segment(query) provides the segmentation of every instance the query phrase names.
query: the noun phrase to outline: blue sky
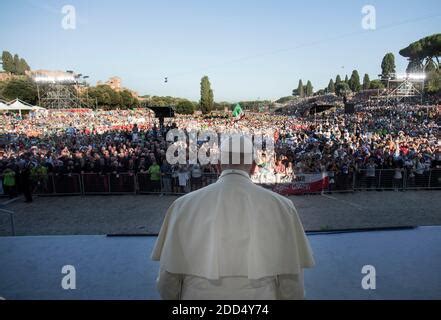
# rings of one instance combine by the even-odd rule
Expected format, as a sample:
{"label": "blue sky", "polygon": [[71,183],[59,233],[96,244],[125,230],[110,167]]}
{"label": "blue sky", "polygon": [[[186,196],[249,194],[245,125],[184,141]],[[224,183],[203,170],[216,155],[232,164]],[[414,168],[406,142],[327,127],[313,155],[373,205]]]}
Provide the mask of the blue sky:
{"label": "blue sky", "polygon": [[[315,89],[323,88],[337,73],[350,75],[354,67],[362,74],[367,73],[373,78],[379,73],[381,60],[387,51],[396,54],[397,71],[404,71],[407,64],[405,59],[397,54],[400,49],[424,36],[441,32],[441,11],[438,0],[409,1],[405,0],[342,0],[336,1],[314,0],[304,1],[282,0],[214,0],[210,1],[190,0],[137,1],[87,0],[46,1],[42,0],[1,0],[0,5],[0,50],[6,50],[24,57],[33,69],[73,70],[90,76],[91,83],[116,75],[122,77],[123,85],[143,94],[180,96],[198,101],[200,77],[208,75],[213,87],[216,101],[229,101],[263,99],[276,99],[290,94],[300,79],[312,81]],[[361,10],[364,5],[375,5],[377,29],[368,31],[361,29],[362,15]],[[68,3],[76,8],[76,30],[66,30],[61,27],[63,16],[61,9]],[[164,83],[163,78],[168,77],[168,83]]]}

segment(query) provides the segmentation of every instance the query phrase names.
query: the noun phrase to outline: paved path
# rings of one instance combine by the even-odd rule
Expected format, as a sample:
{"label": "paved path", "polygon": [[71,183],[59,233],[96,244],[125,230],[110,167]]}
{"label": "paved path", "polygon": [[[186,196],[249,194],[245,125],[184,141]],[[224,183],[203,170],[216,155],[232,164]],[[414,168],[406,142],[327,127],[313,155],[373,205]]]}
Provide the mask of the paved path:
{"label": "paved path", "polygon": [[[20,199],[5,206],[5,209],[13,210],[16,230],[16,235],[81,235],[124,234],[158,234],[167,208],[177,197],[173,196],[141,195],[125,195],[123,196],[97,196],[35,197],[35,201],[30,204],[25,203]],[[373,191],[345,194],[298,196],[290,197],[297,209],[306,230],[323,230],[407,226],[441,225],[441,191],[378,192]],[[10,221],[8,215],[0,212],[0,236],[10,235]]]}

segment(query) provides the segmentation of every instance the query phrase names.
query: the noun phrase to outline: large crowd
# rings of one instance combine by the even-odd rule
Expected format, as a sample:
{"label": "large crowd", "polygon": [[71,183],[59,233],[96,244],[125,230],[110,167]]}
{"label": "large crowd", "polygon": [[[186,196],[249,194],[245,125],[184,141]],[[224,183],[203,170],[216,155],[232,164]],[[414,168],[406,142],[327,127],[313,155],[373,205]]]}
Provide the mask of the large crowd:
{"label": "large crowd", "polygon": [[194,189],[213,182],[219,172],[217,165],[170,165],[166,160],[166,151],[169,145],[165,134],[172,128],[201,131],[210,130],[221,134],[238,132],[244,134],[264,133],[274,139],[275,153],[269,153],[264,149],[258,154],[256,171],[253,176],[254,180],[261,183],[290,182],[298,174],[327,172],[330,178],[338,176],[345,178],[355,173],[365,172],[368,176],[377,169],[390,169],[395,171],[395,179],[404,170],[413,175],[422,175],[434,168],[441,168],[440,107],[436,105],[426,106],[399,104],[394,106],[382,107],[360,105],[354,114],[346,114],[342,111],[306,117],[264,113],[247,113],[240,121],[232,117],[180,116],[167,120],[162,127],[148,109],[104,111],[80,110],[58,110],[33,112],[22,117],[16,114],[5,113],[0,115],[0,173],[2,173],[4,189],[11,189],[9,185],[14,177],[16,186],[23,170],[29,170],[31,175],[96,173],[94,174],[144,174],[149,177],[153,189],[159,189],[160,177],[167,177],[166,187],[169,191],[182,192],[188,191],[189,180]]}

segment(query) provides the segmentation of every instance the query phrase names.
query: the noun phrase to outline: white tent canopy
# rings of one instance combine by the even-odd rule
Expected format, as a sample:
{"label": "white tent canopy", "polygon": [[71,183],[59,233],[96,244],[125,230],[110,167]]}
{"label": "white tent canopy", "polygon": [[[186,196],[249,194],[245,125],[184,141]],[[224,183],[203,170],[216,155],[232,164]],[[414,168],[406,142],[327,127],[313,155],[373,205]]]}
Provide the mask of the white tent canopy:
{"label": "white tent canopy", "polygon": [[13,102],[8,104],[8,110],[33,110],[34,108],[35,107],[31,105],[18,99],[15,99]]}
{"label": "white tent canopy", "polygon": [[43,110],[47,110],[43,108],[38,106],[34,106],[21,100],[17,98],[17,99],[11,101],[5,104],[0,101],[0,111],[17,111],[28,110],[32,111]]}
{"label": "white tent canopy", "polygon": [[0,101],[0,110],[8,110],[8,105]]}

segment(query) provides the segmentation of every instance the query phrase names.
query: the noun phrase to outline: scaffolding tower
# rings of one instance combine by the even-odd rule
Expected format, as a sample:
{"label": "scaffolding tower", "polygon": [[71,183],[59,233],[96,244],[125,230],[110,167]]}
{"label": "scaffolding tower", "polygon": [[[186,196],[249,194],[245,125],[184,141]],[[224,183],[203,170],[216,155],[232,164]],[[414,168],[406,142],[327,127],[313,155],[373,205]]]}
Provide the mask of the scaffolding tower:
{"label": "scaffolding tower", "polygon": [[65,84],[56,83],[54,84],[37,84],[39,102],[41,107],[48,109],[65,109],[84,108],[88,106],[85,103],[80,97],[77,89],[75,85]]}
{"label": "scaffolding tower", "polygon": [[87,94],[87,84],[84,79],[89,77],[81,74],[76,74],[72,71],[59,71],[37,70],[31,73],[37,87],[38,101],[40,106],[47,109],[65,109],[88,108],[88,99],[82,99],[80,95],[81,91],[85,89]]}
{"label": "scaffolding tower", "polygon": [[391,74],[385,79],[382,80],[386,82],[386,89],[378,92],[380,93],[376,96],[373,96],[372,99],[376,100],[378,106],[381,101],[387,105],[403,102],[417,101],[422,104],[424,96],[424,90],[425,76],[422,74],[411,74],[399,75]]}

